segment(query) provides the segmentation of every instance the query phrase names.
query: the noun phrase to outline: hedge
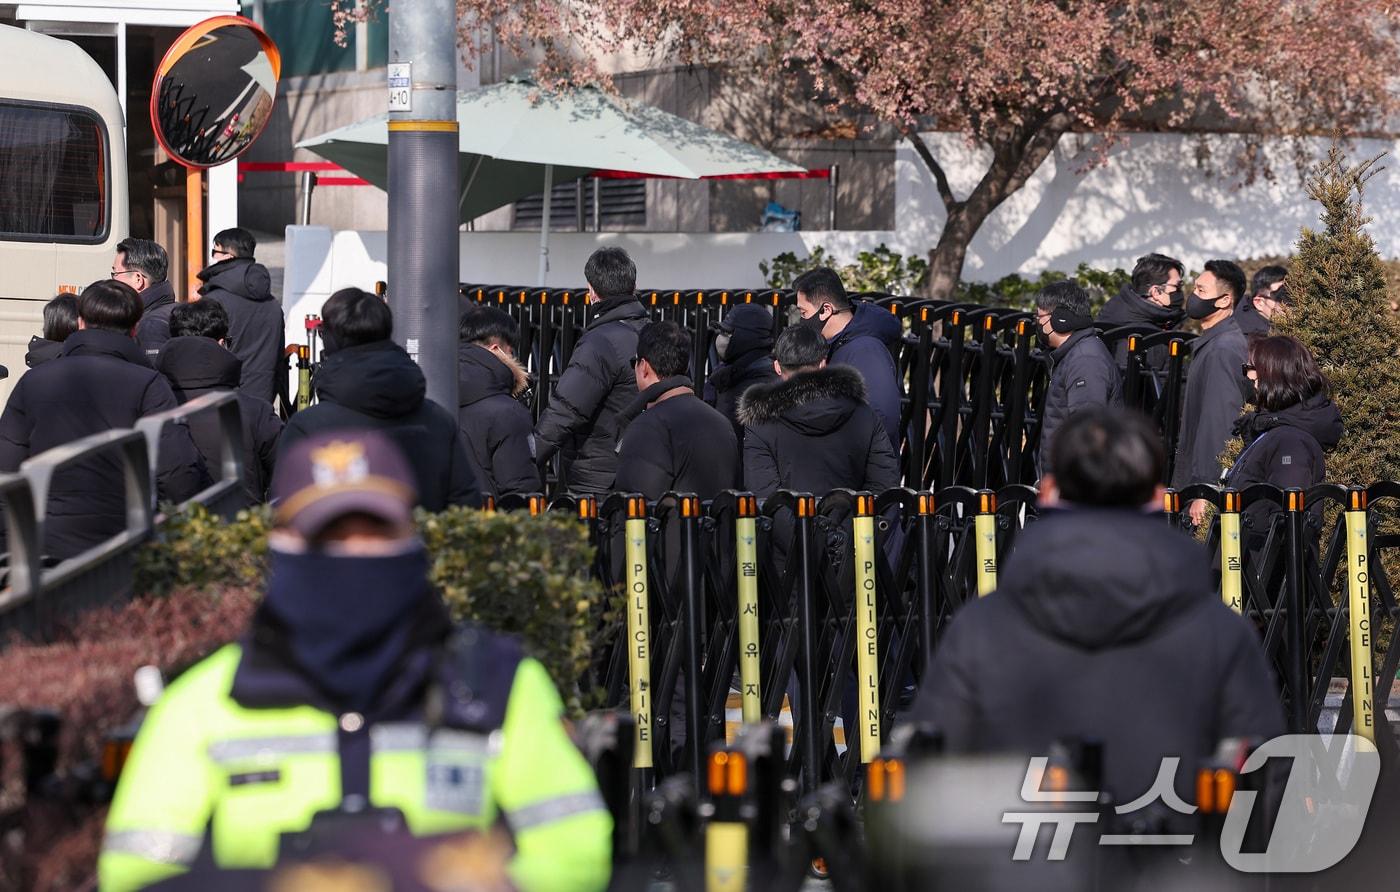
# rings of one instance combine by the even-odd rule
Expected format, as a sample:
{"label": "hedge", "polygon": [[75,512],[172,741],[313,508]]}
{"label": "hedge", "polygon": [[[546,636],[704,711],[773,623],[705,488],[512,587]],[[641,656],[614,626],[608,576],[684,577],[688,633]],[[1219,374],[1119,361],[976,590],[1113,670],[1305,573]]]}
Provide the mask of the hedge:
{"label": "hedge", "polygon": [[[168,678],[242,634],[262,593],[270,518],[266,508],[243,512],[228,523],[198,506],[169,516],[158,537],[138,552],[133,603],[89,612],[73,624],[60,640],[44,644],[13,642],[0,655],[0,705],[57,711],[64,723],[57,769],[61,776],[98,755],[105,734],[126,724],[138,709],[131,677],[138,667],[154,663]],[[590,702],[591,687],[586,680],[595,647],[611,619],[602,587],[590,573],[595,555],[585,527],[571,516],[510,514],[453,509],[437,515],[419,514],[419,530],[433,558],[430,577],[454,616],[520,636],[560,686],[570,712],[577,714]],[[106,808],[79,803],[24,799],[14,771],[0,778],[0,808],[22,801],[21,828],[0,841],[0,889],[62,890],[83,886],[93,875]]]}
{"label": "hedge", "polygon": [[[487,627],[520,636],[559,686],[571,713],[581,712],[586,703],[586,674],[601,630],[606,627],[607,608],[602,587],[590,573],[595,553],[585,526],[572,516],[487,512],[455,507],[439,514],[418,513],[419,529],[433,559],[429,577],[456,619],[468,619]],[[169,518],[159,539],[141,552],[137,564],[136,590],[160,593],[176,589],[201,590],[225,584],[260,586],[266,566],[266,537],[271,522],[266,508],[241,513],[231,522],[224,522],[199,506]]]}

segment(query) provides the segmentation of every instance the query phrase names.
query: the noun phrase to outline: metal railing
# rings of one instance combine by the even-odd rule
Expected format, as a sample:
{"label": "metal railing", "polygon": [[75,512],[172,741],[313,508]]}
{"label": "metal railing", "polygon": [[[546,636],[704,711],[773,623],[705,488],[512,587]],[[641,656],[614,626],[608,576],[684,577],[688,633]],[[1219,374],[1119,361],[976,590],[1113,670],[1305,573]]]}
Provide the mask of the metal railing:
{"label": "metal railing", "polygon": [[[0,595],[0,636],[15,632],[28,636],[46,637],[80,612],[93,606],[120,601],[130,597],[135,550],[153,535],[164,518],[157,513],[157,480],[162,435],[169,424],[185,425],[196,416],[214,412],[219,420],[220,450],[215,482],[182,504],[199,503],[227,517],[243,506],[243,436],[235,392],[208,394],[169,411],[141,419],[135,428],[102,432],[44,452],[24,462],[18,473],[0,475],[0,502],[3,506],[8,548],[8,573]],[[44,546],[49,500],[56,474],[93,460],[114,455],[119,459],[125,515],[121,530],[75,555],[58,562],[46,556]]]}

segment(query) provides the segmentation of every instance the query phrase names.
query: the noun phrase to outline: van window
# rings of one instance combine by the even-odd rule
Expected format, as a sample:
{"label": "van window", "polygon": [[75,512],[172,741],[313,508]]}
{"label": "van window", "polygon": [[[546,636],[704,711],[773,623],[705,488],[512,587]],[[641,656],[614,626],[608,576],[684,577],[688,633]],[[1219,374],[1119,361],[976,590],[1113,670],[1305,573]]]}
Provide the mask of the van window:
{"label": "van window", "polygon": [[0,239],[82,243],[102,240],[107,230],[106,161],[105,129],[95,114],[79,109],[0,102]]}

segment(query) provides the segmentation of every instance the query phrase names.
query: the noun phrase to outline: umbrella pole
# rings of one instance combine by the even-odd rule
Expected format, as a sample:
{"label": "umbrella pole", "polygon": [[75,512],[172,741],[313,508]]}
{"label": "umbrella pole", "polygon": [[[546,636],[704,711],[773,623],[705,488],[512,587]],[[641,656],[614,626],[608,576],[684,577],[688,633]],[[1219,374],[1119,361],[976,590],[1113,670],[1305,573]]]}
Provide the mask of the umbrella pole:
{"label": "umbrella pole", "polygon": [[547,163],[544,167],[544,180],[542,214],[538,282],[539,287],[545,286],[549,268],[548,257],[553,178],[553,166]]}

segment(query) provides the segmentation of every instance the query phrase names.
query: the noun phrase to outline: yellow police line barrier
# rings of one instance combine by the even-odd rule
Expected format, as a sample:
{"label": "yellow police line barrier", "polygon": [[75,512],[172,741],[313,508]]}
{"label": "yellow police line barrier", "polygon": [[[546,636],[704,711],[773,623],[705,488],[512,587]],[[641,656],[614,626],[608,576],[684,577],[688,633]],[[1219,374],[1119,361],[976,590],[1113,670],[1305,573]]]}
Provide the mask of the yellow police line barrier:
{"label": "yellow police line barrier", "polygon": [[878,755],[881,736],[879,681],[874,496],[862,495],[857,497],[857,509],[853,518],[856,597],[857,641],[857,661],[860,720],[860,755],[862,763],[868,763]]}
{"label": "yellow police line barrier", "polygon": [[1221,594],[1223,602],[1237,613],[1242,613],[1242,577],[1240,519],[1241,494],[1232,490],[1226,490],[1223,494],[1223,509],[1220,516]]}
{"label": "yellow police line barrier", "polygon": [[977,577],[977,590],[980,597],[995,591],[997,584],[996,531],[996,512],[997,508],[996,495],[988,490],[979,493],[978,512],[974,518],[975,546],[975,554],[978,566]]}
{"label": "yellow police line barrier", "polygon": [[742,694],[742,721],[746,724],[756,723],[762,720],[760,686],[760,654],[756,547],[757,511],[757,499],[753,496],[742,496],[737,499],[736,512],[736,549],[738,606],[739,663]]}
{"label": "yellow police line barrier", "polygon": [[1375,743],[1373,672],[1369,594],[1367,495],[1364,490],[1352,490],[1349,495],[1349,504],[1345,516],[1347,539],[1348,566],[1350,665],[1350,685],[1353,715],[1352,733]]}
{"label": "yellow police line barrier", "polygon": [[627,518],[625,522],[625,557],[627,565],[628,606],[627,623],[629,665],[630,705],[634,721],[634,749],[633,768],[653,768],[650,684],[649,641],[649,598],[647,570],[646,536],[647,526],[645,499],[630,497],[627,501]]}
{"label": "yellow police line barrier", "polygon": [[721,751],[711,754],[708,769],[708,789],[716,810],[716,817],[707,824],[705,832],[705,892],[745,892],[748,884],[748,827],[740,817],[740,802],[747,791],[747,759],[741,752]]}

